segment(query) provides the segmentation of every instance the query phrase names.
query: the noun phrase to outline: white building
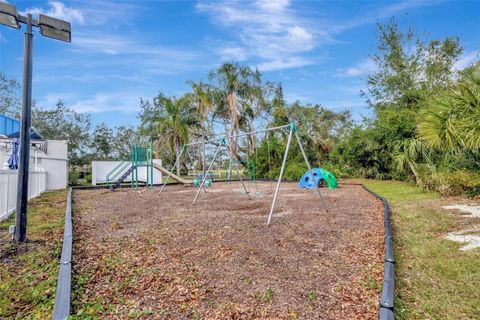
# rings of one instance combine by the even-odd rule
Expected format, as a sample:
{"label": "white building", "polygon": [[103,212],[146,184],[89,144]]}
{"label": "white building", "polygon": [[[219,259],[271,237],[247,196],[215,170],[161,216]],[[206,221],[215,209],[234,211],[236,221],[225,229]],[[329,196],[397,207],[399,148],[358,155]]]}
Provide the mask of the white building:
{"label": "white building", "polygon": [[[100,184],[110,183],[114,182],[121,176],[128,171],[131,166],[131,161],[92,161],[92,185],[94,186]],[[138,180],[142,182],[146,182],[147,178],[147,167],[138,167]],[[153,184],[162,184],[162,173],[155,169],[153,172]],[[132,182],[132,174],[129,174],[124,180],[124,182]],[[161,166],[162,162],[161,159],[153,159],[153,163]]]}
{"label": "white building", "polygon": [[[38,140],[32,139],[30,151],[29,190],[29,199],[35,197],[48,190],[52,190],[63,189],[67,187],[68,179],[68,157],[67,159],[68,144],[66,140]],[[0,121],[0,220],[6,219],[14,211],[16,204],[18,170],[11,170],[8,166],[7,162],[12,153],[12,143],[13,139],[6,137],[2,131],[2,124]],[[17,121],[9,118],[8,121]],[[4,126],[3,131],[6,131]]]}

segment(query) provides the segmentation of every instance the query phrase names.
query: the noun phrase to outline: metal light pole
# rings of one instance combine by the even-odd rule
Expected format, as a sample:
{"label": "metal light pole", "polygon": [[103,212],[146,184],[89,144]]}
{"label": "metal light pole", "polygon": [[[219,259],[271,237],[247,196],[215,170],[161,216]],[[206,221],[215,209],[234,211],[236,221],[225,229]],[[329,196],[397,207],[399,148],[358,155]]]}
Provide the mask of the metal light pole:
{"label": "metal light pole", "polygon": [[16,29],[20,29],[21,23],[26,24],[26,30],[24,34],[24,49],[23,72],[22,97],[22,115],[20,133],[20,146],[16,211],[16,216],[15,233],[14,238],[16,242],[26,242],[27,216],[28,188],[29,172],[30,148],[31,109],[32,99],[32,45],[33,39],[32,26],[40,28],[40,33],[44,36],[63,41],[71,42],[71,27],[69,22],[64,21],[40,14],[38,20],[34,20],[30,13],[25,17],[18,13],[16,7],[0,1],[0,24],[8,26]]}
{"label": "metal light pole", "polygon": [[20,145],[19,164],[17,190],[15,237],[15,242],[26,242],[27,217],[28,187],[29,173],[30,143],[31,111],[32,87],[32,42],[33,38],[32,29],[32,16],[28,13],[26,30],[24,34],[23,78],[22,91],[22,118],[20,132]]}

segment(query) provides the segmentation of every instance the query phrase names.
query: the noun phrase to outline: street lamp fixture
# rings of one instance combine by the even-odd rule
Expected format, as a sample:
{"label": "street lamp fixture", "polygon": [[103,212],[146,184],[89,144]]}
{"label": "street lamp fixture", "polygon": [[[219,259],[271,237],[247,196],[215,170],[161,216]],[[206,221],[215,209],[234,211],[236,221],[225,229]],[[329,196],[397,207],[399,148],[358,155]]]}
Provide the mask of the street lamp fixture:
{"label": "street lamp fixture", "polygon": [[22,119],[20,130],[20,146],[16,211],[16,220],[14,238],[16,242],[26,242],[27,216],[28,188],[29,171],[30,145],[31,109],[32,103],[32,46],[33,38],[32,27],[36,27],[40,28],[40,32],[43,36],[67,42],[71,42],[71,28],[69,22],[64,21],[40,14],[38,20],[33,20],[31,13],[24,16],[20,15],[15,6],[0,1],[0,24],[17,29],[20,29],[22,23],[26,25],[24,36],[23,80],[22,89]]}
{"label": "street lamp fixture", "polygon": [[71,42],[71,27],[69,22],[64,21],[40,14],[38,23],[40,30],[40,32],[43,36],[63,41],[67,42]]}
{"label": "street lamp fixture", "polygon": [[14,28],[18,29],[20,28],[19,17],[16,7],[6,3],[2,2],[0,2],[0,24],[8,26]]}

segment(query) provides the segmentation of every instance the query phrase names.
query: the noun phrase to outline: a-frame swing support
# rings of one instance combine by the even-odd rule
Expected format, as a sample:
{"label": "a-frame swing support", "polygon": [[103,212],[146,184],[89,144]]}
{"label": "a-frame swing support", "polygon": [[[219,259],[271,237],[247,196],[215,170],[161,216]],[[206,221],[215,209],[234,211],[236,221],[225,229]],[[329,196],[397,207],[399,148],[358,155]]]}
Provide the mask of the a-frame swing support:
{"label": "a-frame swing support", "polygon": [[[309,161],[304,150],[299,135],[298,137],[297,129],[294,123],[290,123],[290,130],[284,155],[283,161],[276,187],[274,196],[267,223],[268,227],[271,223],[275,206],[279,192],[281,183],[283,177],[284,171],[286,164],[293,134],[295,135],[298,144],[301,150],[302,155],[307,166],[309,172],[311,172],[311,166]],[[311,175],[315,185],[315,190],[319,197],[326,212],[328,212],[327,206],[321,193],[318,187],[318,183],[317,183],[316,179],[312,173]]]}
{"label": "a-frame swing support", "polygon": [[[194,205],[199,195],[201,188],[205,186],[204,185],[206,181],[206,179],[212,168],[213,164],[215,161],[219,153],[222,146],[226,146],[228,149],[230,156],[231,160],[233,158],[232,154],[231,149],[227,144],[225,139],[222,139],[219,145],[218,145],[213,158],[209,166],[207,171],[202,180],[201,184],[198,189],[194,199],[193,198],[192,205]],[[246,187],[241,176],[238,165],[238,162],[234,162],[236,163],[236,169],[238,177],[243,186],[245,192],[249,198],[250,199],[251,199],[249,193],[249,192]]]}
{"label": "a-frame swing support", "polygon": [[[171,170],[165,179],[165,180],[159,192],[159,194],[161,194],[165,187],[167,183],[173,172],[181,160],[182,159],[182,155],[187,153],[188,144],[184,144]],[[205,187],[203,186],[204,191],[207,192]]]}
{"label": "a-frame swing support", "polygon": [[[291,124],[245,133],[246,134],[228,136],[221,139],[218,145],[212,160],[192,202],[192,205],[194,205],[199,195],[201,188],[205,189],[204,186],[206,178],[210,172],[222,146],[226,146],[230,155],[231,160],[233,161],[233,156],[232,151],[226,143],[226,140],[234,138],[243,137],[253,134],[289,128],[289,133],[284,155],[282,165],[276,186],[274,196],[268,218],[267,227],[271,224],[275,207],[278,197],[282,180],[291,143],[292,137],[294,134],[309,172],[311,172],[311,166],[297,132],[297,126],[293,123],[289,123]],[[316,179],[312,173],[312,179],[315,185],[315,191],[318,195],[323,207],[326,212],[328,211],[325,201],[319,188]],[[238,177],[249,199],[251,199],[248,191],[241,176],[238,165],[238,161],[235,161],[236,169]],[[211,142],[219,142],[217,138],[216,140],[212,140],[190,143],[188,145],[205,144]],[[180,154],[175,163],[174,167],[175,167],[185,150],[187,145],[184,145]],[[160,191],[161,194],[165,186],[166,180]]]}

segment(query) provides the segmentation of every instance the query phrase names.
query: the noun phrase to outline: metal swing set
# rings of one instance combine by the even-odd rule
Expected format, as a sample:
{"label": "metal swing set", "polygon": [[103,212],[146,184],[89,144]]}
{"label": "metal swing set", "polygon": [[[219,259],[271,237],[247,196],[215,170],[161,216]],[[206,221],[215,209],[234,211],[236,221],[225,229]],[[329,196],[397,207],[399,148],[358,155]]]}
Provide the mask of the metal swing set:
{"label": "metal swing set", "polygon": [[[230,157],[230,160],[234,162],[238,178],[247,196],[251,199],[249,192],[242,177],[238,164],[238,161],[233,161],[234,157],[230,146],[227,141],[261,133],[269,132],[279,130],[284,130],[288,129],[289,133],[279,176],[277,181],[274,195],[267,222],[267,227],[271,224],[275,207],[279,193],[289,151],[291,144],[292,138],[294,135],[309,172],[311,172],[311,166],[301,142],[301,140],[297,132],[297,126],[293,123],[289,123],[291,124],[258,130],[236,135],[225,136],[220,139],[216,139],[194,142],[184,145],[173,167],[176,167],[189,147],[197,145],[203,145],[211,143],[216,143],[218,144],[212,160],[209,165],[207,170],[203,177],[202,181],[198,188],[195,196],[192,202],[192,207],[196,202],[202,189],[206,192],[205,185],[206,181],[219,154],[222,149],[227,151]],[[312,173],[312,180],[314,181],[315,187],[314,191],[318,196],[326,213],[328,210],[325,201],[319,188],[315,177]],[[159,192],[160,195],[163,191],[170,176],[170,173],[165,180]]]}

